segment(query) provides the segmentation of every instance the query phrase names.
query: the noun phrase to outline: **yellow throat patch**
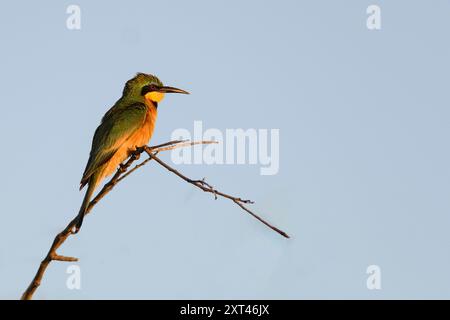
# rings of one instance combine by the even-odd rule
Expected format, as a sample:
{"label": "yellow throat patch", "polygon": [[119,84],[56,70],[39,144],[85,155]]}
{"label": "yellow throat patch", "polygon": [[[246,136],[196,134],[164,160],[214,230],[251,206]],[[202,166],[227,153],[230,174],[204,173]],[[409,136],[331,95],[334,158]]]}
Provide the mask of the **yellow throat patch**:
{"label": "yellow throat patch", "polygon": [[153,91],[154,92],[149,92],[146,94],[145,95],[145,99],[150,102],[154,102],[159,103],[164,97],[164,93]]}

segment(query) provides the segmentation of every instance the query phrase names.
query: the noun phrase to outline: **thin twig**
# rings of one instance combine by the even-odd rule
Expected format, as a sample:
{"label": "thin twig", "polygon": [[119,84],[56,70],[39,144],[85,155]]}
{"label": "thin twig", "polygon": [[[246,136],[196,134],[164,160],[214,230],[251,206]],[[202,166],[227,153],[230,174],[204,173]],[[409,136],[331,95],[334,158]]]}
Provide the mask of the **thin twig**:
{"label": "thin twig", "polygon": [[[136,150],[123,165],[122,163],[112,178],[107,182],[90,203],[85,214],[89,214],[93,207],[117,185],[121,181],[135,171],[146,164],[152,159],[187,182],[196,186],[206,192],[212,193],[216,199],[218,195],[231,200],[247,212],[270,228],[287,238],[290,238],[286,233],[268,223],[244,206],[244,204],[254,203],[252,201],[246,200],[223,193],[215,189],[204,180],[193,180],[185,176],[165,163],[156,156],[159,152],[201,144],[206,144],[217,143],[212,141],[189,142],[185,140],[176,140],[151,147],[145,146]],[[74,257],[69,257],[60,255],[56,252],[72,233],[73,229],[77,222],[77,218],[73,218],[69,223],[55,238],[46,256],[41,262],[37,272],[30,284],[21,297],[24,301],[31,299],[36,290],[40,285],[46,270],[51,261],[57,261],[74,262],[79,260]],[[135,161],[139,159],[142,152],[146,152],[149,158],[138,164],[128,171],[130,167]]]}
{"label": "thin twig", "polygon": [[244,204],[250,204],[254,203],[250,200],[244,200],[244,199],[226,194],[217,190],[205,181],[205,179],[199,180],[193,180],[187,177],[175,169],[171,167],[157,157],[155,153],[151,149],[147,147],[143,147],[150,159],[154,160],[159,164],[185,181],[199,188],[205,192],[212,193],[217,200],[217,195],[231,200],[238,205],[244,210],[258,220],[276,232],[285,237],[290,238],[285,232],[270,224],[246,207]]}

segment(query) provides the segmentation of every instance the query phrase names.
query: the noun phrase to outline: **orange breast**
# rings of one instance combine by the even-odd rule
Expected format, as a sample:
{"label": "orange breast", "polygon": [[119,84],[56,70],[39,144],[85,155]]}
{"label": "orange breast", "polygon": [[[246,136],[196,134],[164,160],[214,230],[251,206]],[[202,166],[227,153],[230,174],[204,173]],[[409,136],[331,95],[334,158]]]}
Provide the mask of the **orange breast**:
{"label": "orange breast", "polygon": [[120,163],[127,159],[136,148],[146,145],[149,141],[153,133],[156,120],[157,116],[157,109],[152,105],[147,107],[147,111],[145,120],[141,128],[131,135],[119,148],[111,159],[106,163],[101,176],[101,180],[115,172],[118,167]]}
{"label": "orange breast", "polygon": [[130,153],[135,150],[136,147],[140,147],[146,145],[149,141],[153,133],[157,116],[157,109],[152,105],[147,107],[147,111],[145,120],[141,128],[136,131],[127,141],[125,144],[128,148]]}

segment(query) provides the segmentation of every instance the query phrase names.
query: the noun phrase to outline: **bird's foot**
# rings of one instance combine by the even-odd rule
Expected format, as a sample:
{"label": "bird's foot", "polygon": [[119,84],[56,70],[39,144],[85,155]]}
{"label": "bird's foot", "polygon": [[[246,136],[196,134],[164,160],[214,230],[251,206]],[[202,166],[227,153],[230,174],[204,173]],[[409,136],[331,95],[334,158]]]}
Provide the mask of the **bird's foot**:
{"label": "bird's foot", "polygon": [[121,163],[120,165],[119,163],[119,168],[118,168],[121,173],[125,173],[127,169],[127,165],[126,167],[125,165]]}
{"label": "bird's foot", "polygon": [[134,161],[139,160],[140,156],[140,155],[141,154],[136,152],[132,154],[132,158]]}
{"label": "bird's foot", "polygon": [[76,234],[79,232],[80,228],[77,224],[76,226],[72,227],[71,232],[71,234],[75,235]]}
{"label": "bird's foot", "polygon": [[78,215],[76,219],[75,224],[72,228],[71,230],[71,234],[77,234],[79,231],[81,227],[83,220],[84,216]]}

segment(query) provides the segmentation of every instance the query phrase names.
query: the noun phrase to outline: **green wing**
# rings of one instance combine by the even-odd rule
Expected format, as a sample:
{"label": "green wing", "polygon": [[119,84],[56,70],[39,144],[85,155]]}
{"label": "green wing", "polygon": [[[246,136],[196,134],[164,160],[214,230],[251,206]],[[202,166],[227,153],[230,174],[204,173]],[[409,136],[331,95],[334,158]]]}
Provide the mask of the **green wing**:
{"label": "green wing", "polygon": [[114,110],[114,107],[106,113],[100,125],[96,130],[94,135],[89,159],[84,172],[80,185],[80,190],[88,183],[89,179],[96,170],[109,161],[123,143],[137,130],[141,127],[145,120],[147,107],[140,102],[118,110]]}

